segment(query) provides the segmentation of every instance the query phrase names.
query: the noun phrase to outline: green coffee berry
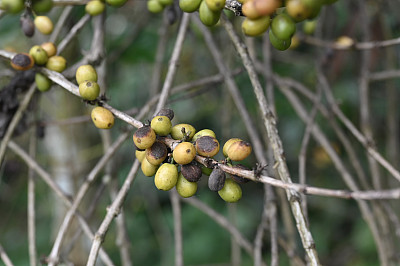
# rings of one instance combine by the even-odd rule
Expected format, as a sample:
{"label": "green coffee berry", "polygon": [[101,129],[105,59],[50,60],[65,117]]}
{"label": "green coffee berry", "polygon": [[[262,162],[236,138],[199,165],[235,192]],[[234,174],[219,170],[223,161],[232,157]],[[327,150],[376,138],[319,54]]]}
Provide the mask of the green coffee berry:
{"label": "green coffee berry", "polygon": [[147,125],[142,127],[137,130],[136,131],[133,136],[133,140],[137,148],[141,149],[145,149],[149,148],[153,145],[156,140],[156,135],[154,131],[150,126]]}
{"label": "green coffee berry", "polygon": [[22,0],[4,0],[0,1],[0,9],[2,9],[10,13],[15,14],[21,12],[24,8],[24,1]]}
{"label": "green coffee berry", "polygon": [[225,201],[231,203],[237,202],[237,201],[241,199],[242,195],[242,191],[240,186],[237,183],[230,179],[226,179],[225,183],[222,189],[218,191],[219,196]]}
{"label": "green coffee berry", "polygon": [[149,162],[154,165],[160,165],[166,158],[168,154],[167,148],[165,144],[163,142],[159,141],[156,140],[153,145],[149,148],[146,149],[146,158],[148,161]]}
{"label": "green coffee berry", "polygon": [[49,17],[45,16],[38,16],[34,19],[34,23],[37,29],[43,34],[48,35],[52,33],[54,27],[52,22]]}
{"label": "green coffee berry", "polygon": [[242,30],[245,35],[250,36],[258,36],[262,34],[269,28],[270,22],[270,17],[268,16],[263,16],[256,19],[252,19],[246,18],[242,23]]}
{"label": "green coffee berry", "polygon": [[183,165],[181,165],[181,173],[185,179],[186,178],[188,181],[193,182],[198,182],[201,178],[202,174],[202,170],[201,169],[197,164],[192,161],[191,163]]}
{"label": "green coffee berry", "polygon": [[193,136],[192,141],[195,141],[199,138],[203,136],[210,136],[216,138],[216,136],[214,132],[212,130],[208,129],[204,129],[199,131]]}
{"label": "green coffee berry", "polygon": [[208,7],[211,11],[217,12],[222,10],[225,6],[225,4],[226,0],[204,0],[206,3]]}
{"label": "green coffee berry", "polygon": [[294,34],[296,30],[295,22],[287,15],[283,13],[276,16],[272,19],[271,25],[271,29],[274,35],[279,39],[283,40],[291,38]]}
{"label": "green coffee berry", "polygon": [[186,198],[193,196],[197,191],[198,184],[195,182],[191,182],[186,179],[182,174],[183,173],[179,173],[178,178],[176,185],[176,189],[178,193],[181,197]]}
{"label": "green coffee berry", "polygon": [[35,82],[37,87],[39,91],[43,92],[47,91],[51,88],[52,84],[52,81],[46,76],[40,73],[36,73],[35,76]]}
{"label": "green coffee berry", "polygon": [[100,88],[98,84],[96,82],[92,81],[83,81],[79,86],[79,92],[82,98],[86,100],[94,100],[99,96],[100,92]]}
{"label": "green coffee berry", "polygon": [[35,45],[30,49],[29,53],[33,58],[36,64],[38,65],[42,65],[46,64],[48,60],[48,56],[46,51],[40,46],[39,45]]}
{"label": "green coffee berry", "polygon": [[209,176],[211,173],[213,169],[205,167],[206,166],[202,166],[201,169],[202,173],[205,175]]}
{"label": "green coffee berry", "polygon": [[114,116],[111,111],[103,107],[97,106],[99,107],[96,107],[92,110],[91,115],[92,120],[96,127],[102,129],[109,129],[113,127],[114,123]]}
{"label": "green coffee berry", "polygon": [[155,175],[154,181],[155,185],[159,190],[163,190],[167,191],[171,189],[176,185],[178,178],[178,170],[176,166],[173,164],[165,163],[160,166]]}
{"label": "green coffee berry", "polygon": [[216,25],[219,20],[221,14],[221,10],[216,12],[211,10],[207,5],[205,0],[203,0],[199,8],[199,15],[201,22],[205,25],[210,27]]}
{"label": "green coffee berry", "polygon": [[60,73],[64,71],[67,63],[64,57],[60,56],[51,56],[53,57],[49,57],[47,62],[46,64],[46,68]]}
{"label": "green coffee berry", "polygon": [[93,66],[89,65],[81,65],[76,71],[76,75],[75,75],[78,85],[85,81],[92,81],[97,82],[98,78],[97,73]]}
{"label": "green coffee berry", "polygon": [[168,6],[173,4],[173,0],[156,0],[165,7],[166,6]]}
{"label": "green coffee berry", "polygon": [[172,128],[172,124],[170,120],[167,116],[157,116],[153,118],[151,122],[151,128],[155,131],[157,135],[162,136],[166,136],[171,132]]}
{"label": "green coffee berry", "polygon": [[227,154],[229,158],[233,161],[239,161],[243,160],[249,156],[252,150],[251,144],[245,141],[239,141],[232,143],[227,151]]}
{"label": "green coffee berry", "polygon": [[141,169],[144,175],[150,177],[155,175],[159,167],[160,166],[156,166],[148,162],[146,158],[143,158],[142,162],[141,163]]}
{"label": "green coffee berry", "polygon": [[202,1],[203,0],[179,0],[179,5],[182,11],[190,13],[194,12],[198,10]]}
{"label": "green coffee berry", "polygon": [[216,155],[219,151],[219,147],[220,147],[218,140],[216,138],[209,136],[203,136],[199,138],[198,138],[195,143],[196,150],[199,155],[207,157],[212,157]]}
{"label": "green coffee berry", "polygon": [[226,177],[225,172],[218,167],[215,167],[212,171],[209,177],[208,182],[208,186],[211,191],[218,191],[222,189],[224,185]]}
{"label": "green coffee berry", "polygon": [[176,163],[183,165],[192,162],[196,155],[196,151],[195,147],[192,143],[188,142],[182,142],[177,145],[173,151],[173,157]]}
{"label": "green coffee berry", "polygon": [[128,1],[126,0],[106,0],[106,3],[112,6],[117,7],[121,7],[123,5]]}
{"label": "green coffee berry", "polygon": [[105,8],[105,5],[103,1],[97,0],[91,0],[86,4],[85,9],[86,13],[92,16],[96,16],[104,12]]}
{"label": "green coffee berry", "polygon": [[50,11],[52,9],[53,5],[53,1],[51,0],[33,0],[32,2],[32,6],[33,10],[37,13],[46,13]]}
{"label": "green coffee berry", "polygon": [[291,43],[291,37],[290,39],[282,40],[276,37],[270,29],[269,34],[269,39],[272,46],[277,49],[281,51],[287,50],[290,47]]}
{"label": "green coffee berry", "polygon": [[161,13],[159,12],[163,11],[164,7],[158,0],[149,0],[147,3],[147,7],[150,12],[155,13]]}
{"label": "green coffee berry", "polygon": [[[190,141],[192,139],[196,132],[195,128],[192,125],[188,124],[178,124],[174,126],[173,126],[171,130],[171,135],[173,139],[178,140],[182,140],[186,134],[188,134],[188,139],[186,140]],[[185,135],[184,134],[185,132]]]}

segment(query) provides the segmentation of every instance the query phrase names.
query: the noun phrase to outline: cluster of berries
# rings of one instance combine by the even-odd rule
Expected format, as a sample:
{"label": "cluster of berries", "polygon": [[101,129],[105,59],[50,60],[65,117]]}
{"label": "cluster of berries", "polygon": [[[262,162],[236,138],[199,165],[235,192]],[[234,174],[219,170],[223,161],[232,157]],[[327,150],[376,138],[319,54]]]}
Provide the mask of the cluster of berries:
{"label": "cluster of berries", "polygon": [[[190,197],[196,194],[198,182],[204,174],[209,175],[208,186],[212,191],[217,191],[221,198],[228,202],[236,202],[242,197],[242,191],[238,183],[246,183],[248,180],[235,175],[230,175],[231,178],[226,178],[226,174],[215,164],[210,168],[198,164],[195,159],[197,155],[209,158],[216,156],[220,149],[220,145],[214,132],[209,129],[204,129],[197,132],[193,126],[189,124],[178,124],[173,127],[171,122],[175,113],[170,109],[163,109],[158,112],[149,125],[145,125],[137,130],[133,136],[133,141],[137,149],[135,153],[137,158],[141,163],[141,169],[144,175],[150,177],[155,175],[154,180],[155,185],[158,189],[167,191],[175,187],[178,193],[183,197]],[[237,138],[234,138],[227,141],[223,147],[223,153],[226,158],[225,162],[240,161],[249,156],[252,150],[251,145],[247,142]],[[235,167],[246,169],[241,165],[235,165]],[[166,142],[172,138],[173,142]]]}

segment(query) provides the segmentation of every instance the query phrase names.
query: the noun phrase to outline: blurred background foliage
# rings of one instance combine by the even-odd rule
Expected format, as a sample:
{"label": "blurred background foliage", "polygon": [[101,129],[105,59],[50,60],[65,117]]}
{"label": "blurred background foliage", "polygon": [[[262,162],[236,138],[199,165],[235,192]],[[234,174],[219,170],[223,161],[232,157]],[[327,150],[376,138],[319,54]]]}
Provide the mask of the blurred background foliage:
{"label": "blurred background foliage", "polygon": [[[140,109],[150,96],[149,87],[151,80],[160,28],[163,22],[163,15],[148,14],[145,1],[130,1],[122,8],[107,7],[106,38],[107,74],[105,78],[109,103],[120,110]],[[323,265],[379,265],[375,244],[355,201],[313,196],[308,198],[309,223]],[[157,191],[152,181],[139,173],[125,201],[124,210],[129,237],[132,245],[131,255],[135,265],[174,265],[173,220],[168,192]],[[327,53],[326,71],[335,96],[344,112],[355,125],[359,124],[359,100],[358,89],[359,53],[354,51],[327,51],[302,43],[297,48],[283,52],[272,50],[272,66],[275,73],[298,80],[314,90],[316,85],[315,58],[318,53]],[[73,182],[75,190],[103,153],[100,132],[90,123],[58,125],[54,121],[90,114],[91,107],[55,85],[50,92],[37,96],[30,109],[30,121],[38,120],[44,122],[46,132],[56,127],[76,143],[72,167],[75,173]],[[196,129],[210,128],[214,130],[221,144],[230,137],[248,138],[245,128],[224,85],[219,83],[171,96],[168,104],[175,112],[174,124],[183,122],[192,124]],[[0,240],[15,265],[29,265],[26,217],[27,201],[27,166],[10,151],[0,170]],[[196,208],[182,202],[182,216],[185,265],[230,265],[231,254],[230,234]],[[254,238],[262,213],[263,187],[258,183],[250,183],[243,186],[243,198],[239,203],[229,206],[207,188],[206,178],[203,178],[196,197],[230,219],[249,240]],[[219,73],[200,33],[192,24],[185,39],[174,86]],[[276,89],[275,102],[278,116],[279,128],[293,180],[298,183],[298,156],[305,127],[283,95]],[[60,208],[47,186],[37,178],[36,197],[38,254],[43,257],[49,254],[58,225],[54,207]],[[333,5],[324,7],[322,14],[324,23],[320,28],[325,39],[332,40],[344,34],[357,39],[360,35],[355,21],[358,14],[353,1],[340,0]],[[345,185],[321,147],[311,140],[307,156],[307,181],[310,185],[345,190]],[[29,40],[19,28],[19,15],[5,15],[0,20],[0,48],[26,53],[32,45],[45,41],[44,35],[37,34]],[[387,101],[385,82],[376,82],[371,85],[371,111],[378,150],[385,154]],[[393,9],[384,15],[373,13],[377,24],[372,32],[376,41],[400,35],[398,14]],[[90,48],[93,29],[89,22],[62,54],[71,66],[81,58],[81,52]],[[121,185],[134,159],[133,143],[129,140],[124,143],[114,159],[114,175]],[[223,28],[218,26],[211,29],[225,59],[232,69],[243,69],[240,60]],[[261,121],[256,102],[248,77],[243,71],[234,77],[248,109],[255,121]],[[163,59],[162,80],[166,73],[169,58],[174,44],[179,22],[167,27],[166,54]],[[108,193],[104,193],[90,220],[92,227],[96,229],[106,213],[106,209],[110,201]],[[120,262],[114,226],[109,230],[103,245],[118,266]],[[50,147],[39,138],[37,160],[45,168],[51,164]],[[318,115],[317,122],[336,146],[344,161],[347,157],[324,118]],[[383,12],[396,5],[387,1],[364,1],[371,13],[376,8]],[[372,69],[385,69],[383,50],[374,50]],[[75,24],[84,14],[84,6],[75,6],[65,28]],[[77,265],[84,265],[90,243],[86,240],[84,248],[73,253]],[[123,122],[117,121],[111,132],[114,140],[127,127]],[[30,135],[26,132],[14,139],[26,147]],[[254,39],[257,56],[261,57],[262,36]],[[59,17],[62,8],[57,6],[48,14],[54,21]],[[252,258],[242,251],[242,265],[252,265]],[[360,145],[356,143],[356,148],[366,169],[367,161]],[[103,181],[100,178],[85,200],[89,201]],[[8,61],[0,61],[1,71],[11,71]],[[269,243],[267,234],[264,249],[265,260],[269,258]],[[246,166],[254,167],[256,163],[254,156],[245,161]],[[289,260],[282,250],[281,265],[289,265]],[[0,76],[1,87],[8,83],[9,75]],[[299,237],[296,253],[304,256]],[[239,33],[241,18],[233,18]],[[390,35],[381,36],[381,29],[386,29]],[[285,236],[284,228],[279,226],[281,236]],[[394,51],[398,62],[398,47]],[[278,211],[280,222],[283,214]]]}

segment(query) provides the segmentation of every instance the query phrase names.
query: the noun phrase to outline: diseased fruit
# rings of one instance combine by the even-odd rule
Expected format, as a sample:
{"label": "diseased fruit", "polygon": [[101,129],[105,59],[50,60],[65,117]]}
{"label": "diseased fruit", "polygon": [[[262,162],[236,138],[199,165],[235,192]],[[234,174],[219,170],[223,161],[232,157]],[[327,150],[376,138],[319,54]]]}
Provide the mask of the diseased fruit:
{"label": "diseased fruit", "polygon": [[80,65],[76,71],[76,75],[75,75],[78,85],[85,81],[92,81],[97,82],[98,78],[96,70],[90,65]]}
{"label": "diseased fruit", "polygon": [[183,165],[181,165],[181,172],[185,179],[186,178],[188,181],[193,182],[197,182],[201,179],[202,173],[202,171],[200,167],[196,164],[192,162],[191,163]]}
{"label": "diseased fruit", "polygon": [[208,182],[208,186],[211,191],[218,191],[222,189],[224,185],[226,177],[225,172],[218,167],[215,167],[212,171],[209,177]]}
{"label": "diseased fruit", "polygon": [[32,57],[37,65],[42,65],[46,64],[48,60],[48,56],[46,51],[40,46],[39,45],[35,45],[30,49],[29,53]]}
{"label": "diseased fruit", "polygon": [[79,92],[82,98],[86,100],[94,100],[99,96],[100,92],[100,88],[97,82],[91,81],[83,81],[79,86]]}
{"label": "diseased fruit", "polygon": [[225,143],[223,147],[223,154],[226,158],[227,156],[228,158],[227,151],[229,148],[234,142],[241,141],[241,139],[239,138],[232,138],[227,141]]}
{"label": "diseased fruit", "polygon": [[287,50],[290,47],[291,43],[291,38],[284,40],[279,39],[275,36],[271,30],[269,32],[269,39],[272,46],[277,49],[281,51]]}
{"label": "diseased fruit", "polygon": [[[232,180],[233,180],[238,183],[243,184],[247,183],[251,180],[237,175],[232,175],[234,174],[230,175]],[[233,168],[237,168],[245,170],[251,170],[249,169],[243,165],[239,164],[235,165],[234,164]]]}
{"label": "diseased fruit", "polygon": [[271,25],[271,29],[273,33],[277,38],[282,40],[291,38],[295,32],[296,31],[296,27],[294,22],[288,15],[284,14],[279,14],[272,19]]}
{"label": "diseased fruit", "polygon": [[208,7],[211,11],[218,12],[222,10],[225,6],[225,4],[226,0],[204,0],[206,3]]}
{"label": "diseased fruit", "polygon": [[92,0],[88,2],[85,7],[85,12],[92,16],[96,16],[104,12],[105,8],[105,5],[103,1],[97,0]]}
{"label": "diseased fruit", "polygon": [[172,124],[170,119],[166,116],[157,116],[153,118],[151,122],[151,126],[158,136],[166,136],[171,132],[172,128]]}
{"label": "diseased fruit", "polygon": [[174,164],[164,163],[159,168],[156,173],[154,180],[155,185],[159,190],[163,190],[167,191],[171,189],[176,185],[178,178],[178,170],[176,166]]}
{"label": "diseased fruit", "polygon": [[198,184],[195,182],[191,182],[186,179],[182,174],[183,173],[179,173],[178,178],[176,185],[176,189],[178,193],[181,197],[186,198],[193,196],[197,192]]}
{"label": "diseased fruit", "polygon": [[141,169],[144,175],[150,177],[155,175],[159,166],[156,166],[148,162],[146,158],[143,158],[142,162],[141,163]]}
{"label": "diseased fruit", "polygon": [[52,22],[49,17],[45,16],[38,16],[34,19],[34,23],[37,29],[43,34],[48,35],[52,33],[54,27]]}
{"label": "diseased fruit", "polygon": [[207,5],[205,0],[203,0],[199,8],[199,15],[201,22],[205,25],[210,27],[216,25],[219,20],[221,14],[221,10],[219,11],[212,11]]}
{"label": "diseased fruit", "polygon": [[147,3],[147,7],[150,12],[155,13],[161,13],[159,12],[163,11],[164,7],[158,0],[149,0]]}
{"label": "diseased fruit", "polygon": [[151,147],[146,149],[146,158],[148,161],[149,162],[154,165],[159,165],[164,161],[168,154],[167,148],[165,144],[163,142],[156,140]]}
{"label": "diseased fruit", "polygon": [[96,127],[102,129],[109,129],[113,127],[114,123],[114,116],[111,111],[103,107],[97,106],[99,107],[96,107],[92,110],[91,115],[92,120]]}
{"label": "diseased fruit", "polygon": [[57,51],[57,48],[54,43],[50,42],[46,42],[42,44],[41,45],[41,46],[46,52],[48,56],[48,57],[52,57],[52,56],[56,55]]}
{"label": "diseased fruit", "polygon": [[29,16],[23,16],[25,15],[21,16],[20,21],[21,28],[25,35],[25,36],[30,37],[34,36],[35,28],[33,21]]}
{"label": "diseased fruit", "polygon": [[123,5],[128,1],[126,0],[106,0],[106,3],[112,6],[117,7],[121,7]]}
{"label": "diseased fruit", "polygon": [[263,16],[261,17],[256,19],[252,19],[246,18],[242,23],[242,30],[245,35],[250,36],[258,36],[264,33],[268,28],[270,24],[270,17],[268,16]]}
{"label": "diseased fruit", "polygon": [[198,138],[195,143],[197,153],[202,156],[208,157],[212,157],[216,155],[219,151],[219,147],[220,147],[218,140],[216,138],[209,136],[203,136],[199,138]]}
{"label": "diseased fruit", "polygon": [[37,87],[39,91],[43,92],[47,91],[51,88],[52,84],[52,81],[46,76],[40,73],[36,73],[35,76],[35,82]]}
{"label": "diseased fruit", "polygon": [[[173,126],[171,130],[171,135],[173,139],[178,140],[182,140],[186,134],[187,135],[188,133],[188,137],[187,140],[190,141],[193,137],[196,132],[195,128],[192,125],[188,124],[178,124],[174,126]],[[185,135],[184,134],[185,132]]]}
{"label": "diseased fruit", "polygon": [[136,158],[141,162],[142,162],[146,155],[146,151],[136,150],[135,153]]}
{"label": "diseased fruit", "polygon": [[198,10],[202,1],[203,0],[179,0],[179,5],[182,11],[187,12],[189,13],[194,12]]}
{"label": "diseased fruit", "polygon": [[239,161],[243,160],[249,156],[252,150],[251,144],[245,141],[240,141],[232,143],[227,151],[227,154],[229,158],[233,161]]}
{"label": "diseased fruit", "polygon": [[177,145],[173,151],[173,157],[176,163],[183,165],[192,162],[196,155],[196,151],[195,147],[192,143],[188,142],[182,142]]}
{"label": "diseased fruit", "polygon": [[157,112],[156,116],[167,116],[172,122],[172,120],[174,117],[174,111],[172,109],[166,108],[165,108],[161,109],[161,110]]}
{"label": "diseased fruit", "polygon": [[11,60],[11,65],[14,69],[19,70],[27,70],[33,67],[34,63],[34,59],[29,54],[25,53],[17,53]]}
{"label": "diseased fruit", "polygon": [[153,145],[156,140],[156,135],[154,131],[150,126],[146,125],[136,130],[136,131],[133,136],[133,140],[137,148],[141,149],[145,149],[149,148]]}
{"label": "diseased fruit", "polygon": [[241,199],[242,195],[242,191],[240,186],[237,183],[230,179],[226,179],[225,183],[222,189],[218,191],[219,196],[225,201],[231,203],[237,202],[237,201]]}
{"label": "diseased fruit", "polygon": [[204,129],[199,131],[193,136],[192,141],[195,141],[199,138],[203,136],[210,136],[216,138],[216,136],[214,132],[212,130],[208,129]]}
{"label": "diseased fruit", "polygon": [[51,56],[53,57],[49,57],[47,62],[46,64],[46,68],[60,73],[64,71],[67,63],[64,57],[60,56]]}

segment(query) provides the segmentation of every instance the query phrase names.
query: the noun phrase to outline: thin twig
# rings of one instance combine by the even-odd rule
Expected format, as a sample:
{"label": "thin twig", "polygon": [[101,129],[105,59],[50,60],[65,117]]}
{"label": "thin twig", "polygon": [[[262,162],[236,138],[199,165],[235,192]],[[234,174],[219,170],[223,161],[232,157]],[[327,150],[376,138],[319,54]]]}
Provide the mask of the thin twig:
{"label": "thin twig", "polygon": [[57,22],[53,30],[49,39],[49,42],[51,42],[55,43],[62,29],[65,25],[65,23],[73,9],[73,6],[68,6],[64,8],[63,11],[59,17]]}
{"label": "thin twig", "polygon": [[4,263],[5,265],[6,266],[12,266],[14,265],[11,261],[4,249],[2,245],[0,243],[0,257]]}
{"label": "thin twig", "polygon": [[169,192],[173,215],[174,225],[174,235],[175,257],[175,266],[182,266],[184,265],[183,256],[183,247],[182,226],[182,219],[181,208],[179,199],[179,195],[175,189],[174,189]]}
{"label": "thin twig", "polygon": [[79,32],[85,25],[90,19],[92,17],[88,14],[85,14],[69,31],[68,33],[58,45],[57,48],[57,54],[60,54],[66,47],[69,43]]}
{"label": "thin twig", "polygon": [[[33,169],[29,168],[28,177],[28,193],[27,197],[28,201],[27,204],[28,240],[29,254],[30,265],[35,266],[37,263],[37,259],[36,236],[36,224],[35,220],[36,215],[35,208],[35,173]],[[29,152],[32,158],[35,158],[37,148],[36,127],[33,127],[30,132],[30,137]]]}

